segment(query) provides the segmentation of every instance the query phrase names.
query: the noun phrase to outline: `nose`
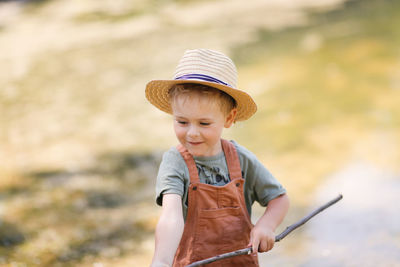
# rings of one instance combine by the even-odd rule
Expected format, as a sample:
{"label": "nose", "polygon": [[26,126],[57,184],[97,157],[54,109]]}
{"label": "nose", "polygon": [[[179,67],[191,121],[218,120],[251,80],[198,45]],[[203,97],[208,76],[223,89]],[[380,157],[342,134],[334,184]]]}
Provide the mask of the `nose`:
{"label": "nose", "polygon": [[199,132],[196,126],[195,125],[191,125],[189,128],[187,133],[188,137],[197,137],[199,134]]}

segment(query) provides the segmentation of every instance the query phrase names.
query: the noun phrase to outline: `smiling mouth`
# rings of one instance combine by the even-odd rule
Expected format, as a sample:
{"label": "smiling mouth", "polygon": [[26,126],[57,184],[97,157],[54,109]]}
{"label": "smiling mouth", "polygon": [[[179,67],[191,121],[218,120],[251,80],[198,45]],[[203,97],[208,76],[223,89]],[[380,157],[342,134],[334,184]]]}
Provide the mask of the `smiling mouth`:
{"label": "smiling mouth", "polygon": [[191,145],[195,146],[198,145],[202,144],[204,142],[189,142],[191,141],[187,142]]}

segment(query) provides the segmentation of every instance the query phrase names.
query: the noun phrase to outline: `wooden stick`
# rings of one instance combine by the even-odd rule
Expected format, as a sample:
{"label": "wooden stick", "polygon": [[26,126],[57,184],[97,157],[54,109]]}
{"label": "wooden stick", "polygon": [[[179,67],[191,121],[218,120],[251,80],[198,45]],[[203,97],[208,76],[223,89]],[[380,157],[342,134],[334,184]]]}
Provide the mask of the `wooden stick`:
{"label": "wooden stick", "polygon": [[[279,242],[291,232],[307,222],[313,217],[327,208],[331,206],[336,203],[343,198],[342,193],[338,196],[312,212],[308,215],[303,218],[299,221],[293,224],[288,227],[281,233],[275,237],[275,242]],[[218,255],[217,256],[195,262],[188,265],[185,267],[192,267],[199,266],[214,262],[220,260],[236,256],[250,254],[252,253],[252,247],[246,248]]]}

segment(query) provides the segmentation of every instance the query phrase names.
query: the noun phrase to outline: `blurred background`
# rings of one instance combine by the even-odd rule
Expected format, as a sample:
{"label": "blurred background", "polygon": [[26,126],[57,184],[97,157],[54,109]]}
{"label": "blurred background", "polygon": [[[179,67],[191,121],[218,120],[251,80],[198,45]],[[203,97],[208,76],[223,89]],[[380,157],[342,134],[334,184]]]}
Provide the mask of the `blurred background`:
{"label": "blurred background", "polygon": [[[150,265],[154,244],[154,231],[160,211],[154,200],[155,178],[163,151],[176,144],[171,118],[149,104],[144,97],[145,84],[152,79],[169,79],[185,49],[211,48],[229,55],[237,64],[240,88],[247,90],[258,104],[259,110],[249,121],[236,123],[223,137],[234,139],[254,152],[287,189],[291,200],[291,209],[278,232],[342,192],[345,198],[278,243],[271,252],[260,255],[261,266],[400,266],[400,159],[400,2],[395,0],[252,0],[185,1],[181,0],[79,0],[5,1],[0,2],[0,266],[146,266]],[[253,221],[264,211],[256,203]]]}

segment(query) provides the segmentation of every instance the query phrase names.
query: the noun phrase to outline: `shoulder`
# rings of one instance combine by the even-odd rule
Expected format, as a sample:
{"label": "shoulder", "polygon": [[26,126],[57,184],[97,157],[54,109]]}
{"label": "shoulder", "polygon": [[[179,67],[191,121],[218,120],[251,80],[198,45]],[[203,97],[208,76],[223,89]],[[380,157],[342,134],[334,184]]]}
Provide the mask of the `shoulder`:
{"label": "shoulder", "polygon": [[183,164],[185,163],[181,155],[176,147],[171,147],[170,149],[164,152],[162,159],[162,164],[174,164],[174,165],[178,164]]}
{"label": "shoulder", "polygon": [[241,165],[247,164],[249,163],[258,161],[258,160],[255,154],[243,146],[237,143],[236,141],[232,140],[229,142],[233,143],[237,151]]}
{"label": "shoulder", "polygon": [[249,179],[253,181],[259,177],[267,177],[272,176],[269,171],[264,165],[257,157],[255,154],[246,148],[240,145],[236,142],[235,141],[231,141],[235,146],[236,147],[240,163],[243,173],[245,179]]}
{"label": "shoulder", "polygon": [[176,147],[171,147],[170,149],[164,152],[163,156],[163,160],[166,159],[176,159],[181,158],[180,152],[178,151]]}
{"label": "shoulder", "polygon": [[170,149],[165,152],[164,152],[161,163],[160,168],[178,168],[176,169],[182,168],[186,165],[180,153],[177,149],[176,147],[171,147]]}

